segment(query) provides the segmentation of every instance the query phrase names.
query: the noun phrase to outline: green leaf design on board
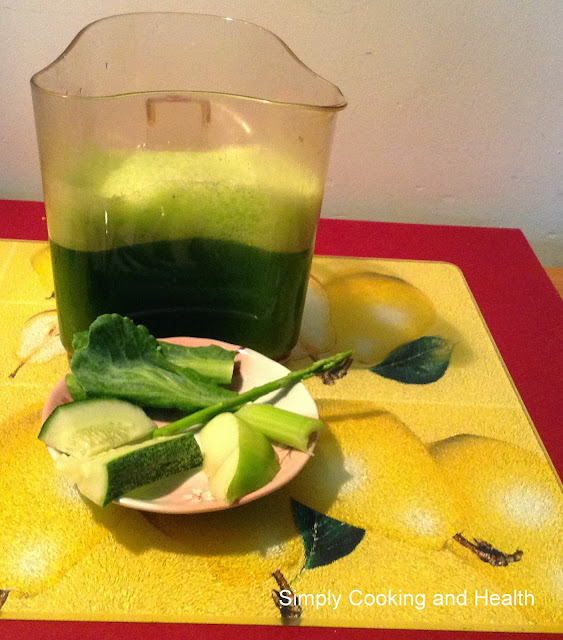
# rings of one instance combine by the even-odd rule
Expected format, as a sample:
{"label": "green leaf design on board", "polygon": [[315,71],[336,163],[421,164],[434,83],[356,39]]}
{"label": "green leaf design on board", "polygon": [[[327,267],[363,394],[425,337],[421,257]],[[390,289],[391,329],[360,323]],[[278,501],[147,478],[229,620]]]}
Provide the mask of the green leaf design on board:
{"label": "green leaf design on board", "polygon": [[329,564],[351,553],[361,541],[366,533],[364,529],[339,521],[321,513],[293,499],[291,501],[294,519],[302,537],[305,549],[305,562],[300,572]]}
{"label": "green leaf design on board", "polygon": [[439,336],[425,336],[397,348],[380,363],[369,370],[383,377],[409,384],[428,384],[439,380],[445,373],[449,365],[454,344]]}

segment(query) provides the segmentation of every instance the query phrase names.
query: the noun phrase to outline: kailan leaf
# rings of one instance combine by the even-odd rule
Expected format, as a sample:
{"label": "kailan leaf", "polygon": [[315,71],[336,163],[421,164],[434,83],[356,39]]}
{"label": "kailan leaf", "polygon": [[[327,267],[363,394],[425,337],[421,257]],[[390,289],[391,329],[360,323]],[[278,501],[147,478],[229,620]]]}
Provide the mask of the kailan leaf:
{"label": "kailan leaf", "polygon": [[71,369],[78,383],[88,397],[110,397],[121,398],[145,407],[175,408],[188,412],[224,401],[236,394],[193,370],[176,366],[163,355],[158,342],[143,325],[136,325],[131,319],[115,314],[106,314],[97,318],[89,328],[87,341],[79,333],[78,340],[81,348],[75,351],[71,361]]}
{"label": "kailan leaf", "polygon": [[301,571],[327,565],[353,552],[365,535],[364,529],[339,521],[321,513],[297,501],[292,499],[291,502],[294,519],[302,537],[305,549],[305,562]]}
{"label": "kailan leaf", "polygon": [[380,363],[369,370],[383,377],[391,379],[408,384],[427,384],[435,382],[443,376],[449,365],[454,344],[439,336],[424,336],[399,347],[392,352]]}
{"label": "kailan leaf", "polygon": [[69,392],[73,400],[84,400],[88,398],[87,394],[83,387],[81,386],[76,377],[72,374],[67,374],[65,378],[66,385]]}
{"label": "kailan leaf", "polygon": [[215,345],[211,345],[202,347],[187,347],[182,345],[163,342],[159,342],[161,351],[165,358],[170,362],[181,369],[188,368],[193,370],[205,376],[213,379],[220,384],[230,384],[232,380],[234,368],[234,360],[236,355],[236,351],[228,350]]}
{"label": "kailan leaf", "polygon": [[[230,384],[233,376],[236,351],[228,350],[216,345],[212,345],[200,347],[189,347],[182,345],[158,341],[159,348],[163,356],[171,363],[180,369],[189,368],[205,376],[213,379],[220,384]],[[83,331],[75,334],[73,338],[73,348],[75,352],[87,346],[89,341],[89,331]]]}
{"label": "kailan leaf", "polygon": [[74,334],[72,344],[73,348],[73,352],[75,352],[86,347],[89,341],[89,331],[82,331]]}

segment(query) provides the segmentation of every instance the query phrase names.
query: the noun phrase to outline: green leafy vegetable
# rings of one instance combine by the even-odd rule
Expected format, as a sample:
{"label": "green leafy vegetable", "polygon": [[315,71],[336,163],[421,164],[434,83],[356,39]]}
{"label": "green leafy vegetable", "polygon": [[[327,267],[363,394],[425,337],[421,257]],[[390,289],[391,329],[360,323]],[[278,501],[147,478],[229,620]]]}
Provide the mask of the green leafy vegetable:
{"label": "green leafy vegetable", "polygon": [[165,408],[175,408],[188,412],[221,402],[236,396],[235,392],[222,388],[215,382],[188,368],[180,368],[163,355],[160,344],[149,332],[147,328],[117,314],[107,314],[97,318],[89,328],[86,341],[84,334],[77,334],[74,344],[75,351],[71,361],[71,368],[76,380],[71,380],[71,387],[76,390],[80,386],[88,397],[110,397],[121,398],[143,406]]}
{"label": "green leafy vegetable", "polygon": [[305,549],[305,562],[301,571],[327,565],[351,553],[361,541],[366,533],[364,529],[339,521],[321,513],[293,499],[291,501],[294,519],[302,537]]}
{"label": "green leafy vegetable", "polygon": [[439,336],[425,336],[397,348],[380,363],[369,370],[383,377],[409,384],[428,384],[439,380],[447,370],[454,344]]}
{"label": "green leafy vegetable", "polygon": [[153,437],[167,436],[187,430],[194,430],[199,429],[201,425],[220,413],[233,411],[271,392],[293,385],[314,375],[325,374],[330,379],[341,377],[348,367],[351,360],[352,351],[346,351],[315,362],[310,366],[298,371],[292,372],[283,377],[267,383],[203,409],[169,424],[155,431]]}
{"label": "green leafy vegetable", "polygon": [[89,330],[75,333],[73,337],[72,345],[73,347],[73,351],[75,352],[87,346],[89,341]]}
{"label": "green leafy vegetable", "polygon": [[87,394],[74,375],[70,373],[66,375],[65,380],[68,390],[71,396],[75,401],[84,400],[88,398]]}
{"label": "green leafy vegetable", "polygon": [[[220,384],[230,384],[233,374],[236,351],[228,350],[216,345],[211,345],[203,347],[189,347],[182,345],[158,341],[159,348],[163,356],[176,367],[192,369],[205,376],[213,379]],[[73,348],[75,352],[86,347],[89,342],[89,331],[83,331],[75,334],[73,338]]]}
{"label": "green leafy vegetable", "polygon": [[165,358],[177,367],[191,369],[207,377],[214,379],[217,383],[224,384],[230,384],[232,380],[236,351],[231,351],[220,347],[216,345],[211,345],[203,347],[187,347],[182,345],[163,342],[159,342],[161,351]]}

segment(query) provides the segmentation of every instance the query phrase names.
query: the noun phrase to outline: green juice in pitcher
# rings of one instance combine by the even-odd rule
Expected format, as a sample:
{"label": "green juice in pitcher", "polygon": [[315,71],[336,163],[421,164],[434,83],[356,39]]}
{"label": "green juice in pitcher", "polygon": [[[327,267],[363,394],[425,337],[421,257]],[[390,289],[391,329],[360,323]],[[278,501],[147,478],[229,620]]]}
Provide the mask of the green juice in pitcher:
{"label": "green juice in pitcher", "polygon": [[299,330],[323,189],[311,177],[280,157],[268,155],[253,147],[201,152],[153,152],[94,154],[67,180],[58,182],[46,198],[61,338],[66,349],[71,351],[73,333],[86,329],[99,314],[116,312],[145,325],[158,337],[185,335],[216,338],[250,347],[276,359],[286,356],[295,344]]}

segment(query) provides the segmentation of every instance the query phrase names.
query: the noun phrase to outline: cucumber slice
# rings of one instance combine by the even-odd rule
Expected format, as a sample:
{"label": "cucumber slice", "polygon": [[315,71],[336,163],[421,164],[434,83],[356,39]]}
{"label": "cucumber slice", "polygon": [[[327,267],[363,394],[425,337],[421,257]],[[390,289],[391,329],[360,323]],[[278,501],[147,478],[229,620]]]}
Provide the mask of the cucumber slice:
{"label": "cucumber slice", "polygon": [[62,455],[56,461],[56,468],[74,481],[83,495],[99,506],[105,506],[114,500],[139,487],[171,475],[199,467],[204,463],[200,448],[192,432],[179,435],[152,439],[135,445],[126,445],[90,458],[80,458]]}
{"label": "cucumber slice", "polygon": [[120,446],[147,438],[158,426],[136,405],[117,399],[87,399],[59,406],[52,413],[43,425],[38,437],[48,446],[60,452],[79,457],[89,457]]}

